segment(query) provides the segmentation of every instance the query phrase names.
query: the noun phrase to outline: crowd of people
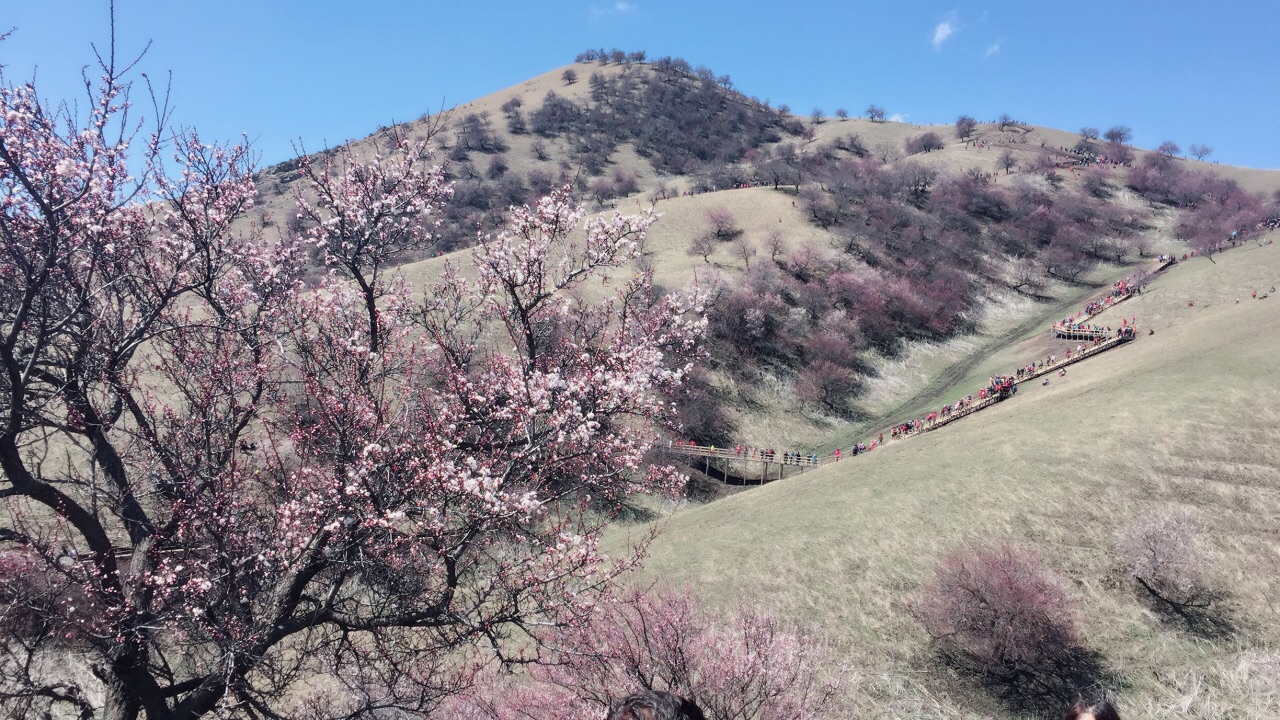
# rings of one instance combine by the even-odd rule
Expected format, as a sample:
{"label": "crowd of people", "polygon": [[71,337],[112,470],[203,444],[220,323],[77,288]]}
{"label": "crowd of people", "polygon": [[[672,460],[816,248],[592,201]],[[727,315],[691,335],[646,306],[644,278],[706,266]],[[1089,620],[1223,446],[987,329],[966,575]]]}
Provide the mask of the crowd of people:
{"label": "crowd of people", "polygon": [[713,445],[699,445],[695,440],[681,440],[670,443],[672,447],[695,449],[699,448],[705,452],[700,454],[729,457],[731,451],[733,457],[760,462],[777,462],[785,465],[808,466],[816,466],[822,463],[822,457],[815,453],[786,450],[780,451],[773,448],[757,448],[738,444],[731,450]]}
{"label": "crowd of people", "polygon": [[[1080,342],[1073,348],[1068,347],[1060,360],[1056,353],[1049,353],[1042,359],[1017,368],[1011,375],[992,375],[986,386],[979,389],[976,395],[968,394],[920,417],[891,426],[888,430],[891,441],[926,431],[957,416],[1002,400],[1016,393],[1018,383],[1050,372],[1056,367],[1060,378],[1066,375],[1064,365],[1091,349]],[[1052,325],[1060,336],[1064,331],[1090,334],[1093,348],[1101,345],[1105,339],[1115,337],[1133,339],[1136,329],[1136,315],[1121,319],[1121,327],[1115,331],[1108,325],[1079,322],[1113,306],[1115,298],[1125,297],[1141,289],[1132,275],[1114,283],[1106,298],[1088,302],[1083,310]],[[728,449],[716,454],[717,446],[702,446],[707,452],[697,454],[739,458],[745,460],[808,467],[823,465],[830,461],[840,461],[845,455],[856,456],[873,450],[885,444],[885,435],[882,431],[869,441],[852,443],[847,450],[838,447],[831,455],[820,455],[810,452],[790,451],[735,445],[730,456]],[[694,440],[673,442],[676,447],[699,448]],[[1166,258],[1162,256],[1157,260],[1163,263]],[[1047,378],[1042,384],[1050,384]]]}
{"label": "crowd of people", "polygon": [[[1058,146],[1057,150],[1062,153],[1073,156],[1080,159],[1070,162],[1058,163],[1059,167],[1064,168],[1072,166],[1095,164],[1132,167],[1131,160],[1116,158],[1094,152],[1079,146],[1074,147]],[[1042,143],[1041,147],[1048,147]]]}

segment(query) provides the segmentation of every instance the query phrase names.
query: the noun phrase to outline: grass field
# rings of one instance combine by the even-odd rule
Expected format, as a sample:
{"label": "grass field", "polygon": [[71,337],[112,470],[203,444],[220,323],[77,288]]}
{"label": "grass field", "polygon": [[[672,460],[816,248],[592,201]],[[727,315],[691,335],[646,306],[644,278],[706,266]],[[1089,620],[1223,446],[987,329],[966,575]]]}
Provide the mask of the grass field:
{"label": "grass field", "polygon": [[[1070,581],[1087,644],[1101,653],[1123,707],[1180,708],[1165,717],[1198,717],[1196,708],[1238,706],[1237,717],[1263,717],[1264,695],[1227,681],[1254,652],[1280,644],[1280,360],[1280,298],[1250,299],[1280,281],[1280,246],[1249,246],[1179,264],[1103,321],[1118,325],[1121,312],[1156,334],[1072,367],[1065,379],[1030,386],[1013,399],[934,433],[708,504],[681,510],[668,519],[644,572],[666,583],[689,583],[707,600],[722,607],[745,601],[814,626],[850,648],[850,662],[869,671],[919,678],[926,687],[945,688],[949,681],[933,673],[924,635],[897,607],[918,588],[934,560],[948,548],[984,538],[1005,537],[1035,548]],[[1223,592],[1213,633],[1177,625],[1152,610],[1118,571],[1111,550],[1117,528],[1144,511],[1168,505],[1187,509],[1208,529],[1215,588]],[[1041,341],[1031,336],[973,366],[972,379],[1024,357]],[[981,712],[1007,713],[994,701]],[[1193,697],[1196,686],[1213,696]]]}

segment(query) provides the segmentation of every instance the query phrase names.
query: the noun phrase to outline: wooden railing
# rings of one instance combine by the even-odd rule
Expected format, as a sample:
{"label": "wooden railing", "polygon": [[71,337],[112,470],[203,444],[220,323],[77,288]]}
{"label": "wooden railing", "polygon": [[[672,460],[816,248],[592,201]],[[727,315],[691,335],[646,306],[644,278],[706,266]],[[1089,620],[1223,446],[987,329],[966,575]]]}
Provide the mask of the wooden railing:
{"label": "wooden railing", "polygon": [[[886,440],[881,445],[893,443],[937,429],[987,408],[1013,395],[1018,385],[1047,375],[1121,345],[1137,337],[1136,328],[1125,331],[1114,332],[1111,336],[1084,349],[1046,363],[1011,379],[1015,390],[1007,394],[996,393],[943,414],[939,413],[931,420],[924,421],[919,429],[915,429],[915,421],[898,424],[911,426],[908,430]],[[784,467],[796,467],[802,470],[826,465],[856,455],[844,452],[823,454],[769,450],[736,446],[729,448],[714,446],[669,443],[665,450],[678,455],[723,460],[727,476],[729,462],[763,463],[762,483],[768,474],[770,465],[779,465],[779,477]]]}

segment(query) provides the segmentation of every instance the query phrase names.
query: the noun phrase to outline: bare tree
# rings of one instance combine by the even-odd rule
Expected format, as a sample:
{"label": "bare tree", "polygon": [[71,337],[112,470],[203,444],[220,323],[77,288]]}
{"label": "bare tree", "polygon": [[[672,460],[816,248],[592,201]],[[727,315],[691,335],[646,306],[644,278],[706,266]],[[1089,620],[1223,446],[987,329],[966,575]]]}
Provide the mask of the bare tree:
{"label": "bare tree", "polygon": [[715,239],[723,241],[733,240],[744,232],[738,225],[736,217],[725,207],[711,209],[706,216],[712,227],[711,234]]}
{"label": "bare tree", "polygon": [[1171,158],[1181,154],[1181,148],[1177,143],[1171,140],[1167,140],[1157,147],[1156,151],[1162,155]]}
{"label": "bare tree", "polygon": [[1110,143],[1119,144],[1123,145],[1129,142],[1132,138],[1132,131],[1130,127],[1120,125],[1109,128],[1102,137]]}
{"label": "bare tree", "polygon": [[955,122],[955,137],[960,140],[967,140],[974,132],[978,124],[975,118],[967,115],[960,115]]}
{"label": "bare tree", "polygon": [[742,236],[733,242],[732,249],[733,254],[741,260],[744,264],[744,269],[750,269],[750,262],[757,254],[757,250],[754,244],[744,236]]}
{"label": "bare tree", "polygon": [[785,243],[782,231],[774,229],[769,232],[766,238],[766,246],[770,255],[770,259],[776,262],[785,249]]}
{"label": "bare tree", "polygon": [[714,235],[708,233],[695,236],[690,242],[688,249],[688,255],[701,256],[705,263],[710,264],[710,256],[715,252],[717,245]]}
{"label": "bare tree", "polygon": [[577,82],[578,78],[577,72],[571,68],[564,71],[561,75],[561,78],[566,85],[571,85]]}
{"label": "bare tree", "polygon": [[1155,598],[1178,608],[1207,605],[1209,600],[1204,577],[1209,564],[1199,544],[1203,529],[1184,510],[1159,510],[1135,519],[1124,528],[1116,542],[1115,551],[1127,573],[1144,589]]}
{"label": "bare tree", "polygon": [[936,150],[940,150],[944,148],[945,144],[941,137],[935,132],[929,131],[909,139],[905,143],[906,153],[911,154],[928,153]]}
{"label": "bare tree", "polygon": [[1121,142],[1113,141],[1109,141],[1106,147],[1106,155],[1111,159],[1123,164],[1127,164],[1133,161],[1134,157],[1133,151],[1126,145]]}
{"label": "bare tree", "polygon": [[1197,160],[1201,160],[1213,153],[1213,148],[1205,144],[1197,144],[1193,143],[1188,148],[1191,155],[1193,155]]}
{"label": "bare tree", "polygon": [[873,104],[868,106],[864,113],[870,120],[877,122],[884,122],[886,115],[886,111],[881,107]]}
{"label": "bare tree", "polygon": [[824,111],[820,108],[815,107],[810,114],[811,121],[816,125],[822,123],[825,117]]}
{"label": "bare tree", "polygon": [[592,199],[594,199],[599,207],[604,207],[607,202],[618,196],[618,190],[615,183],[606,178],[601,177],[590,181],[589,189]]}
{"label": "bare tree", "polygon": [[1080,129],[1079,133],[1083,141],[1097,141],[1100,137],[1100,132],[1098,128],[1085,126]]}
{"label": "bare tree", "polygon": [[523,99],[519,96],[513,96],[501,105],[501,111],[508,117],[519,110],[523,105]]}
{"label": "bare tree", "polygon": [[1033,260],[1029,258],[1018,258],[1009,269],[1007,284],[1009,288],[1017,292],[1033,296],[1038,296],[1043,293],[1047,281],[1043,269]]}
{"label": "bare tree", "polygon": [[840,107],[835,112],[836,117],[842,121],[847,120],[849,116],[849,112],[846,108]]}
{"label": "bare tree", "polygon": [[881,163],[886,165],[898,161],[902,156],[902,152],[897,144],[886,141],[877,144],[875,151],[875,156]]}
{"label": "bare tree", "polygon": [[997,162],[998,166],[1008,174],[1017,166],[1017,161],[1011,149],[1006,147],[1000,155]]}
{"label": "bare tree", "polygon": [[998,128],[1002,131],[1009,127],[1017,124],[1017,122],[1009,113],[1002,113],[998,119]]}

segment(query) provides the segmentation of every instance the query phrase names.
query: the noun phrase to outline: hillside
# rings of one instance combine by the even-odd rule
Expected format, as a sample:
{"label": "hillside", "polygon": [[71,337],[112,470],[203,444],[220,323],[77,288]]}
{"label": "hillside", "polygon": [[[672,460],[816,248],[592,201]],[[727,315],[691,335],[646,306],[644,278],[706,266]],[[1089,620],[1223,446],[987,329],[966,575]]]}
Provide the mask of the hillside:
{"label": "hillside", "polygon": [[[588,168],[573,136],[545,136],[527,127],[520,133],[511,132],[510,113],[502,109],[513,102],[526,120],[544,106],[548,92],[575,103],[590,104],[592,97],[591,75],[614,81],[631,78],[650,79],[656,75],[653,65],[576,63],[543,73],[511,88],[456,106],[439,115],[428,115],[402,126],[408,140],[430,139],[454,179],[479,180],[489,172],[488,163],[499,156],[506,165],[505,175],[519,179],[524,188],[519,197],[531,199],[549,183],[574,183],[588,197],[592,179],[613,180],[620,176],[634,180],[634,189],[604,199],[628,205],[637,200],[647,203],[665,188],[668,195],[711,184],[711,167],[693,166],[681,173],[655,167],[655,158],[638,155],[634,141],[621,141],[597,168]],[[1044,145],[1050,148],[1075,146],[1080,137],[1073,132],[1019,124],[1002,130],[996,122],[979,124],[972,140],[988,143],[984,149],[955,140],[951,125],[930,126],[896,122],[875,122],[861,118],[829,119],[817,125],[797,116],[784,116],[734,90],[711,83],[717,98],[727,104],[773,114],[779,124],[788,123],[791,132],[783,131],[775,141],[759,143],[759,149],[767,153],[786,143],[809,149],[856,133],[868,149],[881,153],[890,164],[903,159],[903,142],[926,131],[937,132],[946,142],[942,149],[917,158],[943,170],[959,173],[973,168],[995,173],[998,150],[1009,146],[1022,169],[1028,166]],[[266,168],[261,176],[263,216],[283,229],[292,215],[291,194],[298,176],[293,161]],[[1246,190],[1270,195],[1280,189],[1280,170],[1257,170],[1179,159],[1187,167],[1209,170],[1239,182]],[[473,131],[468,117],[479,118],[489,140],[462,160],[453,157],[461,136]],[[367,138],[354,140],[346,146],[365,158],[385,147],[391,129],[383,127]],[[579,81],[567,85],[561,76],[569,69],[578,73]],[[489,210],[501,215],[503,196]],[[1136,160],[1140,162],[1149,151],[1134,149]],[[656,122],[674,123],[679,119],[654,116]],[[327,149],[308,147],[309,152],[321,152]]]}
{"label": "hillside", "polygon": [[[713,322],[712,372],[697,379],[699,398],[687,404],[688,435],[705,442],[742,442],[833,447],[843,435],[872,428],[908,411],[923,387],[957,382],[970,361],[957,360],[1002,345],[1032,318],[1073,307],[1092,291],[1090,283],[1108,283],[1150,253],[1179,251],[1177,213],[1126,188],[1125,168],[1053,168],[1079,159],[1066,151],[1081,140],[1075,133],[1020,124],[980,123],[967,141],[955,140],[953,127],[832,118],[817,122],[783,113],[733,89],[726,79],[668,57],[649,63],[574,63],[434,116],[380,132],[340,149],[359,159],[387,152],[394,137],[430,142],[456,193],[441,219],[433,253],[443,258],[499,227],[509,204],[527,203],[552,184],[570,184],[594,210],[655,208],[664,216],[652,232],[644,263],[660,285],[674,289],[694,280],[728,295],[778,287],[769,339],[744,338],[734,322]],[[260,174],[260,220],[285,232],[304,231],[291,206],[300,178],[296,163],[283,163]],[[1133,148],[1134,166],[1157,161],[1178,170],[1205,169],[1269,196],[1280,190],[1280,173],[1171,159]],[[732,232],[716,239],[702,262],[693,252],[715,213],[732,219]],[[898,305],[889,311],[843,310],[847,318],[824,318],[820,304],[866,306],[868,297],[887,298]],[[932,131],[942,139],[942,149],[907,156],[906,141]],[[411,279],[431,277],[440,260],[425,260],[402,268]],[[833,362],[845,380],[819,387],[813,378]],[[1047,221],[1035,215],[1045,205],[1058,208]],[[884,188],[918,182],[924,192]],[[782,278],[759,277],[775,264]],[[693,412],[693,405],[716,406],[714,412]],[[717,368],[717,357],[736,359]]]}
{"label": "hillside", "polygon": [[[1236,708],[1236,717],[1264,717],[1273,699],[1243,695],[1247,682],[1229,686],[1226,669],[1238,672],[1245,654],[1280,642],[1280,618],[1274,601],[1280,591],[1280,541],[1274,532],[1280,513],[1280,421],[1274,359],[1280,348],[1280,299],[1251,300],[1252,290],[1268,291],[1280,277],[1280,253],[1275,245],[1251,245],[1216,258],[1181,263],[1104,321],[1119,324],[1118,314],[1134,314],[1154,335],[1072,367],[1067,378],[1025,388],[1016,398],[938,431],[669,517],[644,572],[669,584],[692,583],[699,594],[726,608],[740,602],[767,607],[814,625],[853,648],[850,657],[858,668],[920,678],[932,689],[967,695],[973,688],[949,686],[929,655],[925,636],[901,610],[939,554],[955,546],[989,537],[1006,537],[1036,549],[1069,580],[1088,646],[1101,652],[1105,669],[1120,676],[1119,697],[1135,716],[1166,716],[1155,708],[1187,707],[1171,717],[1216,717],[1211,709]],[[1118,571],[1111,549],[1118,528],[1146,510],[1185,507],[1207,530],[1215,586],[1225,594],[1207,627],[1188,627],[1153,611]],[[1003,349],[973,369],[975,377],[1006,370],[1027,358],[1031,338]],[[1189,689],[1196,677],[1205,684],[1197,693]]]}
{"label": "hillside", "polygon": [[[666,59],[565,68],[464,107],[248,175],[240,153],[177,134],[179,173],[155,178],[162,202],[138,208],[121,197],[130,162],[63,110],[56,130],[32,90],[0,89],[8,206],[3,358],[7,430],[0,434],[0,630],[0,706],[17,716],[106,716],[503,717],[585,717],[638,685],[669,688],[706,704],[712,717],[1051,717],[1079,692],[1112,694],[1127,715],[1260,718],[1280,715],[1278,482],[1275,368],[1280,191],[1269,197],[1178,159],[1010,122],[979,125],[958,141],[948,127],[797,117],[734,90],[727,76]],[[1045,335],[1045,328],[1121,285],[1146,290],[1092,322],[1137,325],[1111,348],[954,424],[887,444],[887,423],[912,419],[1074,342]],[[994,601],[960,587],[958,622],[1025,645],[988,662],[920,608],[949,594],[930,578],[955,549],[996,541],[1062,577],[1041,582],[1015,566],[984,574],[1012,587]],[[1112,548],[1123,527],[1166,509],[1183,512],[1208,554],[1205,593],[1178,587],[1122,565]],[[884,431],[878,446],[757,487],[698,474],[692,446],[740,444],[826,454]],[[1006,623],[967,620],[999,604],[1038,606]],[[643,642],[676,660],[623,658]],[[619,577],[659,591],[611,595]],[[117,118],[110,77],[97,108]],[[561,186],[533,212],[512,207]],[[1231,171],[1263,188],[1271,175]]]}
{"label": "hillside", "polygon": [[[1267,373],[1280,321],[1268,301],[1234,303],[1234,298],[1274,284],[1280,269],[1274,246],[1250,246],[1178,265],[1123,308],[1156,335],[1074,367],[1065,381],[1027,388],[1013,401],[939,431],[859,458],[677,512],[665,521],[644,573],[666,585],[691,584],[697,594],[722,608],[745,602],[810,625],[848,647],[851,666],[863,673],[856,708],[869,716],[1006,716],[1011,709],[936,665],[923,633],[901,610],[941,552],[987,537],[1010,537],[1037,549],[1070,580],[1088,645],[1098,650],[1126,708],[1197,707],[1186,716],[1210,716],[1213,709],[1261,703],[1242,678],[1252,651],[1280,641],[1280,623],[1271,601],[1280,582],[1280,557],[1271,528],[1280,512],[1275,493],[1280,461],[1270,449],[1280,433],[1280,417],[1267,410],[1278,398]],[[702,390],[726,417],[734,440],[753,445],[828,450],[970,391],[991,373],[1005,372],[1046,352],[1043,328],[1147,261],[1131,250],[1120,263],[1095,260],[1075,282],[1045,277],[1038,298],[987,284],[957,331],[864,353],[855,413],[841,417],[797,401],[792,370],[742,365],[733,354],[714,356]],[[447,160],[452,178],[468,182],[500,153],[510,174],[527,179],[532,171],[572,185],[599,210],[654,206],[663,216],[651,232],[644,261],[659,284],[674,289],[694,280],[733,288],[749,273],[745,260],[724,243],[704,259],[690,254],[690,242],[707,231],[710,212],[727,211],[757,254],[751,264],[767,263],[770,237],[781,235],[781,257],[812,247],[835,253],[849,239],[840,226],[817,224],[797,186],[728,188],[713,166],[665,173],[627,141],[616,146],[599,174],[592,177],[569,138],[509,133],[502,108],[517,97],[526,116],[536,111],[549,91],[585,104],[592,94],[587,78],[566,86],[560,68],[452,111],[445,123],[488,111],[501,153],[472,152],[467,161]],[[980,174],[1000,193],[1039,192],[1055,201],[1084,188],[1085,172],[1060,171],[1057,186],[1030,169],[1042,152],[1075,145],[1078,135],[1048,128],[981,124],[970,144],[953,140],[951,127],[831,119],[815,126],[793,117],[806,132],[760,145],[740,167],[748,174],[764,158],[789,152],[812,157],[854,135],[887,172],[914,163],[936,169],[944,179]],[[1147,508],[1186,506],[1209,528],[1226,635],[1212,639],[1170,621],[1143,604],[1109,552],[1117,528]],[[1148,254],[1185,250],[1172,235],[1179,216],[1125,188],[1122,173],[1111,170],[1109,206],[1121,216],[1145,217],[1141,243]],[[1177,167],[1209,170],[1267,196],[1280,189],[1280,173],[1173,160]],[[930,130],[946,139],[943,149],[905,158],[904,141]],[[417,287],[436,275],[448,252],[401,268]],[[592,179],[634,179],[630,194],[592,197]],[[581,77],[595,71],[612,78],[653,71],[645,66],[575,66]],[[289,185],[286,181],[265,194],[268,210],[287,220]],[[456,149],[455,125],[445,124],[432,139],[444,160]],[[1017,159],[1011,174],[997,163],[1005,148]],[[426,137],[430,120],[409,125],[410,136]],[[1213,687],[1211,697],[1191,697],[1197,682]],[[371,154],[375,138],[355,144],[357,155]],[[266,173],[269,182],[288,180],[277,168]],[[855,154],[837,149],[836,161]]]}

